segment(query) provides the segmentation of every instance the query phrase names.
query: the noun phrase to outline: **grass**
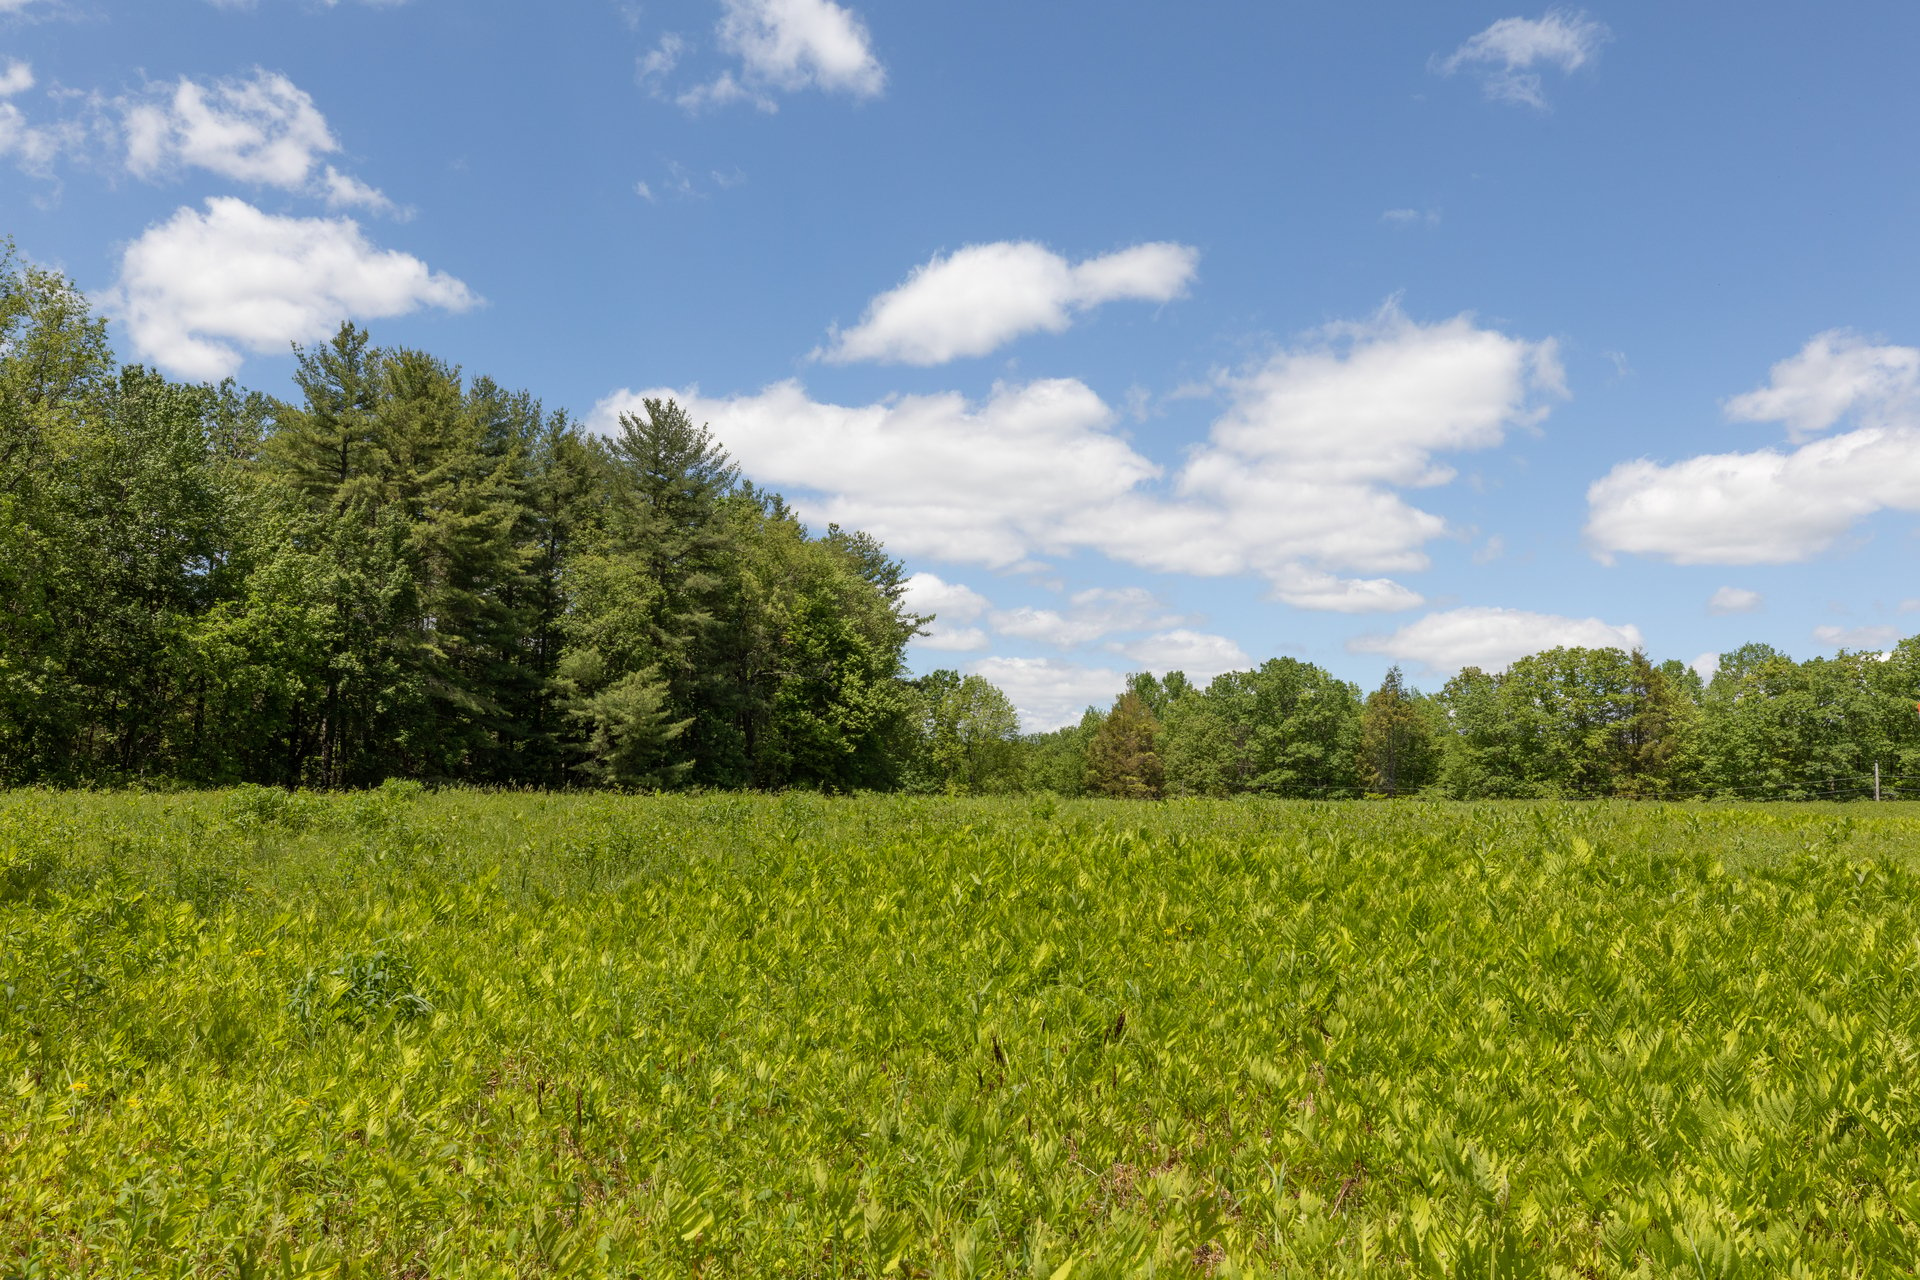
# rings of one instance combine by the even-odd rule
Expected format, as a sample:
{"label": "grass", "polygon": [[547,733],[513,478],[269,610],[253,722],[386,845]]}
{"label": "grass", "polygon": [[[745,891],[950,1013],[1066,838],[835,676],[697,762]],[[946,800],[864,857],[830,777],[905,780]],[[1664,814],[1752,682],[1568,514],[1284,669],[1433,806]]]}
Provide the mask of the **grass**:
{"label": "grass", "polygon": [[490,795],[391,788],[362,796],[0,794],[0,1276],[728,1276],[1768,1276],[1913,1275],[1920,1233],[1920,807],[1356,804]]}

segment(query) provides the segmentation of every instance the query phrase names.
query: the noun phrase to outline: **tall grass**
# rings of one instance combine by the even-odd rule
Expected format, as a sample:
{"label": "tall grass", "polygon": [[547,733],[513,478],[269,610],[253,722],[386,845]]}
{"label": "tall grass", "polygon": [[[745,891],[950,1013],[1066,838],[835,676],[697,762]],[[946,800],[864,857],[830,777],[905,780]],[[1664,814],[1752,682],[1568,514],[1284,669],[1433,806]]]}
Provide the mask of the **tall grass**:
{"label": "tall grass", "polygon": [[1174,803],[433,794],[401,787],[360,796],[11,794],[0,802],[0,1275],[1037,1276],[1045,1280],[1144,1275],[1911,1275],[1920,1232],[1920,808]]}

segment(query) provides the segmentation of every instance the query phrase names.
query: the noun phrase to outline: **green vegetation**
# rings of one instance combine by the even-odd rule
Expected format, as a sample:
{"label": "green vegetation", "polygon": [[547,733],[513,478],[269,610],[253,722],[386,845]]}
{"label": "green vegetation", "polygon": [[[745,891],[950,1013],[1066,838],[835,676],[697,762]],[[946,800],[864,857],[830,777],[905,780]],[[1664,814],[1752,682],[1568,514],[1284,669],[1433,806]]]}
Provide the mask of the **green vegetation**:
{"label": "green vegetation", "polygon": [[0,1274],[23,1275],[922,1276],[1348,1275],[1649,1276],[1911,1275],[1920,1246],[1920,813],[1913,807],[1181,802],[433,793],[392,785],[339,797],[253,788],[188,795],[0,794]]}
{"label": "green vegetation", "polygon": [[174,383],[146,369],[116,367],[102,322],[61,276],[16,264],[0,242],[0,783],[105,784],[159,780],[362,788],[392,777],[526,786],[887,788],[898,784],[909,760],[914,689],[902,679],[901,652],[920,622],[901,607],[903,573],[870,537],[833,527],[811,534],[778,497],[743,482],[722,449],[671,403],[652,402],[603,440],[533,400],[418,351],[376,348],[352,325],[299,359],[293,400]]}
{"label": "green vegetation", "polygon": [[1761,644],[1726,653],[1714,677],[1614,649],[1552,649],[1495,674],[1469,668],[1429,696],[1393,673],[1372,696],[1310,663],[1284,657],[1198,685],[1179,673],[1135,676],[1128,700],[1057,733],[1022,736],[1008,699],[976,674],[906,675],[904,648],[928,619],[907,608],[905,569],[869,536],[836,527],[810,532],[780,497],[745,482],[719,443],[671,402],[649,402],[604,439],[533,399],[419,351],[377,348],[354,326],[300,356],[293,399],[184,384],[114,361],[104,324],[62,276],[18,263],[0,242],[0,785],[255,784],[361,789],[390,778],[550,789],[789,789],[1215,797],[1860,797],[1878,764],[1895,794],[1920,794],[1920,637],[1893,649],[1798,662]]}
{"label": "green vegetation", "polygon": [[[1799,662],[1762,644],[1727,653],[1710,681],[1674,661],[1655,666],[1644,654],[1611,649],[1558,648],[1522,658],[1498,674],[1467,667],[1432,696],[1411,688],[1395,668],[1371,696],[1298,659],[1274,659],[1251,671],[1226,673],[1201,689],[1176,671],[1161,679],[1142,673],[1109,712],[1090,711],[1077,726],[1028,739],[1025,785],[1069,795],[1349,798],[1367,794],[1450,798],[1858,799],[1872,796],[1876,764],[1888,798],[1920,796],[1920,636],[1884,652],[1853,652]],[[1156,763],[1153,782],[1127,761]]]}

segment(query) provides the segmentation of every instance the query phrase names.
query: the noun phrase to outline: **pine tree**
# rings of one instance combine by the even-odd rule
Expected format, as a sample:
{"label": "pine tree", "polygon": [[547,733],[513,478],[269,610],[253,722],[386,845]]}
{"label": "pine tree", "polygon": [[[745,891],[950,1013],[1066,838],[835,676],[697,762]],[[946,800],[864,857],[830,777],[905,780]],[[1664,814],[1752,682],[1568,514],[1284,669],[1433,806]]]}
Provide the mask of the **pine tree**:
{"label": "pine tree", "polygon": [[1162,795],[1163,769],[1155,744],[1160,727],[1146,701],[1131,690],[1120,696],[1087,747],[1086,786],[1090,793],[1117,798],[1157,799]]}
{"label": "pine tree", "polygon": [[1691,754],[1693,734],[1692,704],[1647,657],[1642,650],[1632,652],[1628,698],[1629,714],[1621,725],[1617,793],[1624,795],[1651,795],[1669,791],[1689,780],[1683,776]]}
{"label": "pine tree", "polygon": [[643,665],[657,667],[667,686],[672,716],[692,721],[682,745],[695,762],[692,780],[712,785],[736,785],[750,778],[752,746],[745,731],[744,678],[752,645],[737,607],[736,553],[727,503],[739,484],[738,469],[705,428],[695,426],[675,401],[648,399],[641,414],[623,414],[609,452],[611,489],[605,552],[628,562],[627,575],[637,569],[652,587],[648,607],[634,619],[643,651],[618,661],[621,676]]}
{"label": "pine tree", "polygon": [[1400,668],[1395,666],[1386,674],[1381,687],[1368,697],[1361,718],[1361,768],[1370,789],[1391,796],[1416,792],[1433,780],[1437,758],[1431,725],[1418,696],[1407,688]]}

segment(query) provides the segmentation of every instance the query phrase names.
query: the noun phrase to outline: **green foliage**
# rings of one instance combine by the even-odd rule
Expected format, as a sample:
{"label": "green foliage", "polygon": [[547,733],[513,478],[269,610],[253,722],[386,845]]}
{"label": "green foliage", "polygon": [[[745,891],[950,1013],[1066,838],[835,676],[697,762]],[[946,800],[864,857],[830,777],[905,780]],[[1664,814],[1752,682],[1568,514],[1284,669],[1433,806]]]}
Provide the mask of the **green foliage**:
{"label": "green foliage", "polygon": [[574,652],[561,662],[559,686],[568,693],[569,715],[581,722],[588,732],[580,768],[599,783],[621,788],[658,790],[680,783],[693,763],[677,757],[676,744],[692,719],[672,720],[669,706],[670,691],[655,667],[647,667],[610,680],[597,650]]}
{"label": "green foliage", "polygon": [[937,670],[915,682],[917,743],[915,757],[919,788],[966,794],[987,794],[1019,789],[1023,779],[1017,712],[1003,693],[978,675],[962,676],[953,670]]}
{"label": "green foliage", "polygon": [[1259,794],[1300,797],[1352,796],[1360,791],[1358,759],[1360,728],[1359,691],[1312,664],[1284,658],[1269,660],[1253,671],[1227,673],[1214,679],[1201,696],[1214,714],[1193,723],[1201,732],[1196,742],[1183,746],[1180,753],[1205,781],[1193,789],[1198,794]]}
{"label": "green foliage", "polygon": [[0,252],[0,782],[109,783],[186,781],[354,788],[397,777],[520,785],[815,787],[834,790],[896,786],[911,752],[902,651],[920,623],[903,609],[904,571],[870,536],[834,527],[814,538],[777,497],[743,485],[721,447],[671,402],[650,403],[610,444],[585,437],[565,416],[419,351],[378,348],[354,325],[299,357],[293,401],[174,383],[138,367],[115,371],[102,324],[61,277],[15,265]]}
{"label": "green foliage", "polygon": [[1343,805],[1246,799],[1142,805],[996,799],[482,794],[395,786],[366,794],[0,795],[0,866],[34,866],[32,890],[0,897],[0,1259],[17,1275],[930,1276],[1895,1276],[1920,1249],[1912,975],[1920,970],[1920,812],[1913,806]]}
{"label": "green foliage", "polygon": [[1361,718],[1360,765],[1364,781],[1373,791],[1391,796],[1417,793],[1435,781],[1440,758],[1440,743],[1429,701],[1407,686],[1397,665],[1389,671],[1380,688],[1368,697]]}
{"label": "green foliage", "polygon": [[1105,717],[1098,709],[1088,706],[1077,724],[1053,731],[1026,735],[1021,742],[1022,777],[1028,790],[1065,797],[1077,797],[1085,794],[1088,746]]}
{"label": "green foliage", "polygon": [[433,1013],[432,1003],[418,989],[419,978],[414,963],[406,956],[382,949],[349,953],[324,970],[310,969],[294,983],[287,1000],[288,1013],[311,1030],[335,1020],[360,1028],[371,1020],[419,1018]]}
{"label": "green foliage", "polygon": [[1492,676],[1470,667],[1449,683],[1441,697],[1456,733],[1441,771],[1446,792],[1463,798],[1509,796],[1640,796],[1692,793],[1698,761],[1699,710],[1682,684],[1676,684],[1641,653],[1610,649],[1558,648],[1519,659],[1504,673]]}
{"label": "green foliage", "polygon": [[1128,713],[1020,739],[1006,698],[976,676],[906,677],[905,647],[928,620],[905,607],[906,570],[870,535],[833,526],[812,534],[780,497],[746,483],[720,443],[671,401],[648,401],[604,441],[531,398],[419,351],[379,348],[353,324],[299,357],[291,400],[173,382],[141,367],[118,367],[86,299],[59,275],[21,264],[0,245],[0,784],[366,788],[392,777],[513,787],[724,788],[1330,798],[1423,793],[1459,798],[1861,796],[1878,766],[1889,794],[1920,792],[1920,642],[1802,662],[1756,644],[1726,654],[1710,683],[1685,666],[1615,649],[1558,649],[1525,657],[1498,675],[1468,669],[1429,699],[1394,676],[1370,697],[1314,664],[1282,657],[1196,687],[1178,672],[1130,677]]}
{"label": "green foliage", "polygon": [[1122,799],[1158,799],[1163,791],[1164,769],[1155,745],[1161,727],[1146,699],[1132,689],[1121,695],[1091,737],[1086,750],[1086,789],[1089,794]]}

